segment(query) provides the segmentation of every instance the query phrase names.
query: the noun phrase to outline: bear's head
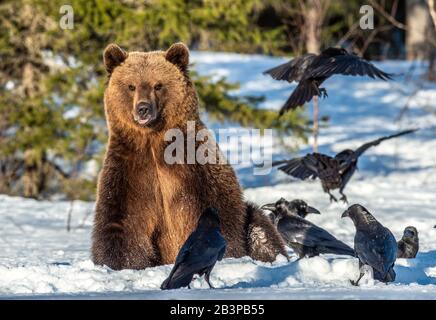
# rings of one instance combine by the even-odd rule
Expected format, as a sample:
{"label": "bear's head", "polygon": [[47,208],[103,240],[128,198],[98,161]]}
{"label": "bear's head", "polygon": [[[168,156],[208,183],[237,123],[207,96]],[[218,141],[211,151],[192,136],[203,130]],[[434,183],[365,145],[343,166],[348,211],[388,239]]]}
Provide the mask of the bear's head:
{"label": "bear's head", "polygon": [[126,52],[115,44],[110,44],[104,51],[104,64],[109,76],[109,81],[105,93],[105,109],[110,127],[126,127],[142,132],[158,131],[168,129],[180,124],[180,121],[194,120],[198,114],[197,105],[197,99],[194,88],[188,76],[189,50],[183,43],[175,43],[166,51],[142,52]]}

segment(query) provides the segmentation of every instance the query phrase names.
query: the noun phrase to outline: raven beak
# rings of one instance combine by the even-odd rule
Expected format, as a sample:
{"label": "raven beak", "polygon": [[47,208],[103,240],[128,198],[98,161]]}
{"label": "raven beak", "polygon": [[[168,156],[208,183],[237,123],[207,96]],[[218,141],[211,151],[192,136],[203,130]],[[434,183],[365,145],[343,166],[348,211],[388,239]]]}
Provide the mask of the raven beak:
{"label": "raven beak", "polygon": [[309,206],[307,208],[307,213],[314,214],[321,214],[320,211],[313,207]]}
{"label": "raven beak", "polygon": [[349,217],[349,213],[348,210],[346,210],[342,213],[341,218],[348,217]]}
{"label": "raven beak", "polygon": [[262,211],[263,210],[275,211],[276,210],[275,203],[269,203],[271,204],[266,204],[261,207]]}

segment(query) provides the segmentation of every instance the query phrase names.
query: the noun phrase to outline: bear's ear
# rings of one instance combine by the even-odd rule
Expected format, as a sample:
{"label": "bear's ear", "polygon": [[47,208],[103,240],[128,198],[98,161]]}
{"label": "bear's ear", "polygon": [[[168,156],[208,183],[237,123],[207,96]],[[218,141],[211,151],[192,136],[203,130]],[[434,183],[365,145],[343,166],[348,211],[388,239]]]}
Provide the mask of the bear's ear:
{"label": "bear's ear", "polygon": [[165,54],[165,58],[170,62],[178,67],[182,72],[186,72],[189,62],[189,50],[187,46],[181,42],[179,42],[174,44],[167,50]]}
{"label": "bear's ear", "polygon": [[109,74],[126,59],[128,55],[128,53],[126,52],[117,45],[115,44],[109,44],[104,51],[103,58],[104,64],[106,69]]}

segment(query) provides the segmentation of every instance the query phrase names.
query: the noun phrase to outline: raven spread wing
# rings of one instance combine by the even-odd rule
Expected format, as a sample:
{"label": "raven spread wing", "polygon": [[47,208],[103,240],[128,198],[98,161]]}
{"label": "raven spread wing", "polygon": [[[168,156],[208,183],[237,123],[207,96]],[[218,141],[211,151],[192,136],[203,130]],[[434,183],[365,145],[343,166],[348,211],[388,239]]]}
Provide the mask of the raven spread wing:
{"label": "raven spread wing", "polygon": [[310,65],[317,55],[311,54],[307,54],[300,57],[296,57],[290,61],[270,69],[263,72],[263,74],[267,74],[271,76],[274,80],[284,80],[290,82],[296,81],[300,81],[301,78],[308,65]]}
{"label": "raven spread wing", "polygon": [[322,154],[317,153],[308,154],[303,157],[291,159],[290,160],[278,161],[272,163],[272,166],[276,166],[281,165],[278,169],[296,178],[303,180],[310,178],[314,179],[319,177],[319,173],[327,168],[331,167],[335,167],[339,165],[337,160],[329,156]]}
{"label": "raven spread wing", "polygon": [[358,157],[364,153],[365,151],[371,147],[376,146],[382,142],[383,141],[398,137],[404,135],[412,133],[418,130],[419,129],[409,129],[411,130],[407,130],[399,132],[399,133],[380,138],[364,144],[357,149],[355,151],[356,156]]}
{"label": "raven spread wing", "polygon": [[340,54],[330,55],[329,56],[325,55],[319,62],[317,66],[306,75],[306,77],[315,78],[323,77],[327,78],[335,74],[339,74],[355,76],[363,76],[367,75],[373,78],[379,78],[383,80],[392,79],[392,75],[385,72],[377,68],[373,64],[366,60],[357,56],[357,55],[349,53],[342,49]]}
{"label": "raven spread wing", "polygon": [[372,78],[379,78],[383,80],[392,80],[392,75],[379,69],[370,62],[354,54],[350,53],[343,49],[329,48],[321,53],[319,61],[317,61],[317,64],[305,77],[316,78],[323,77],[327,78],[335,74],[340,74],[354,76],[369,76]]}

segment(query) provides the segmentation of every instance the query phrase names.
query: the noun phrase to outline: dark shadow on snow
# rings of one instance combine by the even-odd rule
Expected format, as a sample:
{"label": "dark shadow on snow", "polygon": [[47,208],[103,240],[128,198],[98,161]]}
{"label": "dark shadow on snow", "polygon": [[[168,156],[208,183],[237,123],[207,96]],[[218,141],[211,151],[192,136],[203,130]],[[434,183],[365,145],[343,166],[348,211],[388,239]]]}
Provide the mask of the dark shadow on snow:
{"label": "dark shadow on snow", "polygon": [[436,285],[436,276],[431,277],[426,274],[425,270],[430,267],[435,267],[436,257],[436,250],[427,252],[419,253],[415,259],[407,259],[411,266],[401,266],[397,264],[395,267],[395,271],[397,275],[395,283],[404,284],[409,284],[416,283],[420,285]]}

